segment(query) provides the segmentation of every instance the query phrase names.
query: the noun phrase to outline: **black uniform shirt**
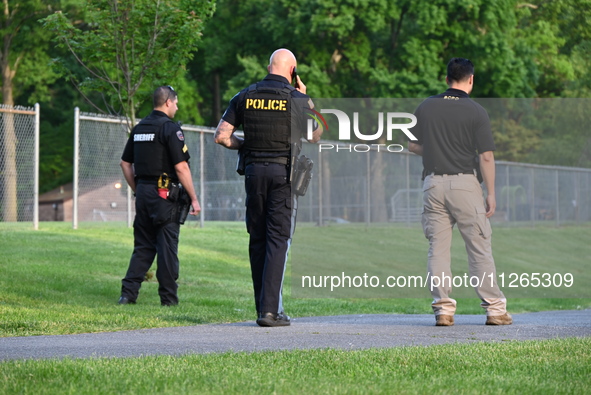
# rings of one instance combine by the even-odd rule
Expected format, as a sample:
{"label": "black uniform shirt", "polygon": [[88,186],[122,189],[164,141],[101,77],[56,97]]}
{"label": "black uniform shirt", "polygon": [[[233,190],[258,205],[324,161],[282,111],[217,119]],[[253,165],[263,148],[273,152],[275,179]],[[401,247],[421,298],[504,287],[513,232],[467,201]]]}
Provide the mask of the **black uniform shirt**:
{"label": "black uniform shirt", "polygon": [[468,94],[461,90],[449,88],[446,92],[428,98],[421,103],[414,113],[417,118],[417,125],[411,130],[417,139],[416,143],[423,146],[423,163],[426,173],[448,174],[469,173],[476,167],[475,159],[479,153],[495,150],[488,114],[482,106],[470,99]]}
{"label": "black uniform shirt", "polygon": [[[171,165],[175,165],[181,162],[190,160],[190,156],[185,141],[184,135],[179,125],[173,122],[165,122],[159,134],[160,143],[164,145],[167,149],[166,153]],[[129,138],[123,152],[121,159],[130,163],[135,163],[134,154],[134,144],[138,144],[142,142],[134,142],[133,133]],[[162,117],[169,118],[164,112],[153,110],[151,114],[145,120]],[[141,174],[136,168],[136,174]],[[161,168],[158,172],[162,172]],[[154,164],[158,166],[160,164]]]}

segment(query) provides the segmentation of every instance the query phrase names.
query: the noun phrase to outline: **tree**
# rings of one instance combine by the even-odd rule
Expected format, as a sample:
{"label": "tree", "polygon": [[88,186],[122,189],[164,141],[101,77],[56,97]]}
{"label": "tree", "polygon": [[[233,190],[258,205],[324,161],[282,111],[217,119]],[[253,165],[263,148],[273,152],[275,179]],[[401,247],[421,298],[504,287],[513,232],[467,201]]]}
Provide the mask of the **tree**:
{"label": "tree", "polygon": [[216,126],[229,99],[238,91],[266,74],[266,67],[271,52],[283,45],[270,35],[268,27],[262,25],[261,17],[267,14],[273,1],[267,0],[218,0],[216,13],[206,25],[203,32],[204,36],[200,49],[191,64],[190,72],[199,85],[201,94],[206,98],[207,107],[199,110],[205,115],[207,125]]}
{"label": "tree", "polygon": [[[52,82],[57,76],[46,67],[49,60],[47,53],[49,42],[44,35],[36,20],[41,17],[47,15],[57,2],[53,1],[45,2],[38,0],[33,0],[13,2],[9,4],[8,0],[3,0],[3,9],[0,15],[0,32],[3,37],[2,47],[0,49],[0,69],[2,76],[2,103],[9,106],[15,106],[14,95],[32,88],[29,98],[31,104],[47,95],[47,84]],[[3,221],[17,221],[17,176],[18,172],[16,160],[17,140],[13,115],[7,112],[3,118],[4,122],[2,140],[0,146],[2,150],[3,188],[2,195]]]}
{"label": "tree", "polygon": [[[214,13],[215,1],[165,0],[129,0],[124,2],[115,0],[88,0],[86,6],[86,23],[72,23],[62,11],[56,13],[44,19],[44,26],[55,35],[55,39],[59,46],[67,48],[84,68],[86,75],[83,79],[62,66],[61,71],[71,79],[85,96],[99,111],[126,116],[130,126],[135,124],[136,111],[152,92],[155,85],[169,84],[183,75],[185,66],[197,49],[204,22]],[[98,93],[102,104],[96,99],[90,100],[91,93]]]}
{"label": "tree", "polygon": [[535,92],[540,97],[556,98],[545,104],[545,111],[540,111],[539,121],[540,143],[537,149],[531,151],[526,160],[530,162],[568,166],[591,167],[591,137],[586,126],[588,122],[588,112],[591,94],[591,26],[588,22],[591,15],[591,0],[541,0],[536,2],[535,8],[529,8],[530,16],[522,22],[533,32],[529,36],[539,49],[536,58],[539,70],[539,77]]}

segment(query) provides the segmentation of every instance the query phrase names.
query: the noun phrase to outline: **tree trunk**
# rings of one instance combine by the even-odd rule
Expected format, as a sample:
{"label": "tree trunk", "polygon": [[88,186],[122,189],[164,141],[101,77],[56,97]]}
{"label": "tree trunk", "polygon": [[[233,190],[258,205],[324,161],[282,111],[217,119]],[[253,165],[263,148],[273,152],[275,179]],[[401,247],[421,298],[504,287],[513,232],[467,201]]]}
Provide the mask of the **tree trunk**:
{"label": "tree trunk", "polygon": [[212,111],[213,109],[213,122],[217,122],[222,116],[221,111],[221,105],[220,82],[220,76],[218,71],[214,71],[213,88],[213,106]]}
{"label": "tree trunk", "polygon": [[388,180],[385,180],[384,171],[386,167],[386,164],[384,160],[384,154],[379,152],[372,152],[373,160],[371,166],[371,223],[388,222],[387,198],[386,196],[385,185]]}
{"label": "tree trunk", "polygon": [[[218,146],[212,159],[213,166],[206,167],[204,174],[205,181],[220,181],[219,184],[214,183],[209,186],[205,195],[204,200],[209,198],[212,205],[221,209],[218,213],[210,212],[208,219],[221,220],[235,220],[233,210],[231,210],[232,204],[239,204],[229,199],[227,190],[231,188],[230,184],[237,179],[237,175],[232,168],[227,168],[228,159],[228,155],[236,155],[233,160],[237,160],[237,151],[232,151],[228,152],[225,148]],[[222,115],[219,71],[213,71],[213,79],[211,88],[212,98],[212,122],[216,127]],[[206,163],[211,162],[206,156]]]}
{"label": "tree trunk", "polygon": [[[2,153],[2,160],[0,164],[0,170],[2,173],[2,205],[3,221],[8,222],[13,222],[17,221],[17,177],[16,154],[16,136],[14,118],[14,114],[8,112],[3,114],[2,135],[2,139],[0,149]],[[14,74],[9,65],[3,62],[2,79],[2,92],[3,102],[5,105],[14,106],[12,83]]]}
{"label": "tree trunk", "polygon": [[323,218],[319,218],[319,223],[324,224],[324,219],[333,216],[331,202],[332,202],[331,195],[331,173],[330,164],[328,158],[324,155],[322,162],[322,166],[320,170],[322,173],[322,185],[319,187],[322,188],[322,199],[320,202],[323,208],[322,213]]}

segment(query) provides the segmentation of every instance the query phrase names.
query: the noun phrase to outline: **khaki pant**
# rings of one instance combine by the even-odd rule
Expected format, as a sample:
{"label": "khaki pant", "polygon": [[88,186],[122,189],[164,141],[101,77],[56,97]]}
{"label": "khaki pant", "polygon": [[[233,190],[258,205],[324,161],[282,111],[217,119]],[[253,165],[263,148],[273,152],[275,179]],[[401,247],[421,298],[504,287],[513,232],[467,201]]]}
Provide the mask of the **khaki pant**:
{"label": "khaki pant", "polygon": [[506,314],[506,300],[496,281],[496,272],[491,245],[491,236],[492,232],[489,220],[486,216],[482,188],[473,174],[460,174],[458,175],[430,175],[425,178],[423,190],[424,209],[422,216],[423,229],[426,237],[429,241],[428,266],[429,284],[439,285],[430,288],[434,299],[432,305],[435,315],[454,315],[456,308],[456,301],[448,296],[452,291],[451,281],[444,281],[452,277],[450,252],[453,226],[457,223],[458,229],[464,240],[468,257],[470,279],[473,275],[485,281],[474,288],[478,296],[482,301],[481,305],[487,312],[488,317]]}

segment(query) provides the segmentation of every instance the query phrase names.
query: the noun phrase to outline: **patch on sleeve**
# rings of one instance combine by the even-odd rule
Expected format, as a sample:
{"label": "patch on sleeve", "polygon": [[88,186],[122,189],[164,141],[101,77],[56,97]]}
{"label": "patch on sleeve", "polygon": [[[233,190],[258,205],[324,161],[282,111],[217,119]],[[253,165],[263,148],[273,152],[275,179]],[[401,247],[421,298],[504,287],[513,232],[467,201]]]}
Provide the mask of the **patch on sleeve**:
{"label": "patch on sleeve", "polygon": [[188,147],[185,145],[187,144],[185,144],[182,149],[183,153],[186,153],[188,151]]}
{"label": "patch on sleeve", "polygon": [[180,130],[176,132],[176,134],[178,138],[180,141],[184,141],[184,136],[182,131]]}

